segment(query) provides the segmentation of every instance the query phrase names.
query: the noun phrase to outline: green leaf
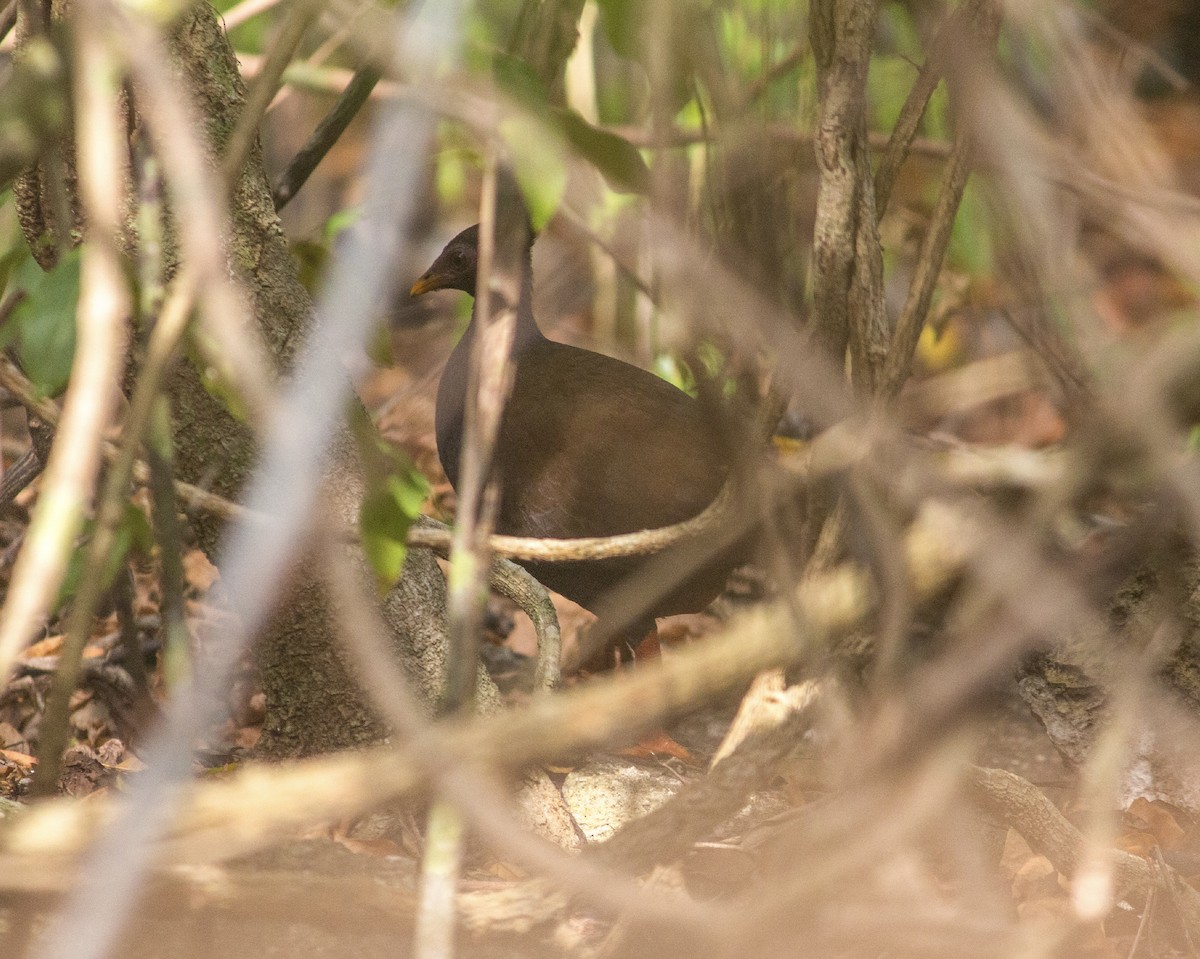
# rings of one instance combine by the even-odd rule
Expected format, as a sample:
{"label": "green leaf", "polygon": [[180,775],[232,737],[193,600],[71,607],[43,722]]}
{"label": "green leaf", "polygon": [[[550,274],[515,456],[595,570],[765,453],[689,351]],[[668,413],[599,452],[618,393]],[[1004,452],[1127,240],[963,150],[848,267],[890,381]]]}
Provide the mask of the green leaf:
{"label": "green leaf", "polygon": [[540,230],[557,209],[565,189],[567,172],[560,141],[546,130],[547,125],[558,130],[565,141],[599,170],[615,190],[646,192],[649,176],[648,169],[638,150],[621,137],[594,127],[573,110],[550,107],[550,98],[544,83],[527,62],[510,54],[497,53],[492,63],[497,85],[529,112],[528,116],[511,118],[502,122],[500,132],[510,150],[518,181],[524,194],[536,229]]}
{"label": "green leaf", "polygon": [[77,248],[65,254],[53,270],[44,273],[31,257],[15,270],[14,285],[25,290],[26,296],[13,312],[11,319],[16,339],[18,360],[29,378],[44,396],[56,396],[64,390],[68,381],[74,354],[76,333],[76,311],[80,289],[81,249]]}
{"label": "green leaf", "polygon": [[436,158],[435,177],[438,198],[445,207],[452,207],[461,202],[467,191],[467,164],[459,151],[447,150],[439,153]]}
{"label": "green leaf", "polygon": [[549,222],[564,197],[567,181],[567,169],[562,142],[533,117],[519,116],[506,119],[500,123],[499,132],[509,150],[515,175],[525,201],[535,233],[540,230]]}
{"label": "green leaf", "polygon": [[973,177],[968,180],[953,226],[948,251],[948,262],[975,278],[989,275],[993,271],[994,257],[991,240],[992,232],[985,200],[980,191],[977,179]]}
{"label": "green leaf", "polygon": [[562,109],[555,111],[555,116],[566,139],[580,156],[592,163],[615,191],[645,193],[648,189],[650,176],[648,168],[639,150],[623,138],[613,133],[594,127],[575,111]]}
{"label": "green leaf", "polygon": [[526,108],[536,113],[542,113],[547,109],[549,98],[547,89],[543,81],[526,61],[507,53],[497,52],[493,60],[493,75],[498,87]]}
{"label": "green leaf", "polygon": [[896,123],[917,73],[910,61],[898,55],[875,55],[870,61],[868,79],[868,97],[870,105],[870,120],[872,130],[890,131]]}
{"label": "green leaf", "polygon": [[[645,0],[598,0],[602,28],[612,48],[619,56],[644,66],[656,82],[655,97],[665,103],[672,114],[681,108],[694,94],[695,65],[693,59],[698,44],[702,44],[698,32],[712,29],[711,19],[715,12],[698,4],[673,3],[659,4],[661,16],[654,9],[656,5]],[[668,41],[664,44],[649,42],[651,31],[663,31]]]}
{"label": "green leaf", "polygon": [[311,294],[317,290],[326,270],[333,249],[340,234],[352,226],[361,218],[362,210],[357,206],[351,206],[334,212],[327,220],[322,229],[320,239],[301,239],[289,243],[289,249],[297,265],[300,281]]}
{"label": "green leaf", "polygon": [[641,51],[640,37],[646,17],[644,0],[598,0],[601,23],[611,46],[619,54],[630,59],[636,59]]}
{"label": "green leaf", "polygon": [[127,503],[118,533],[123,540],[125,552],[141,557],[148,557],[153,551],[155,544],[154,533],[148,517],[144,511],[132,503]]}
{"label": "green leaf", "polygon": [[388,475],[366,493],[360,509],[359,523],[362,546],[381,590],[389,589],[400,576],[407,553],[406,535],[429,492],[428,483],[420,473],[411,468],[401,473]]}
{"label": "green leaf", "polygon": [[[126,503],[120,523],[114,533],[113,542],[100,571],[101,588],[105,590],[111,587],[129,555],[148,556],[154,547],[153,531],[144,512],[132,503]],[[59,592],[58,605],[61,606],[77,594],[83,578],[88,568],[88,555],[96,521],[89,519],[85,523],[83,540],[70,557],[66,574]]]}
{"label": "green leaf", "polygon": [[696,395],[695,379],[690,368],[675,355],[663,352],[655,357],[653,365],[653,372],[661,378],[692,396]]}
{"label": "green leaf", "polygon": [[326,245],[331,246],[340,234],[354,225],[362,218],[363,211],[361,206],[353,205],[337,211],[331,215],[324,225],[323,233]]}

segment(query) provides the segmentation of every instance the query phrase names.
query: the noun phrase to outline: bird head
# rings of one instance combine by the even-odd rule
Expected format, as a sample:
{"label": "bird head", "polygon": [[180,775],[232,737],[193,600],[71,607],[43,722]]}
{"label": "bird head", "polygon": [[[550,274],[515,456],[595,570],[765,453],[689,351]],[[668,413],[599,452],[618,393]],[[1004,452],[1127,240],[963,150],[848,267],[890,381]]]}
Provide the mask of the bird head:
{"label": "bird head", "polygon": [[440,289],[455,289],[475,295],[478,258],[478,224],[463,230],[448,243],[430,267],[411,287],[409,295],[417,296]]}

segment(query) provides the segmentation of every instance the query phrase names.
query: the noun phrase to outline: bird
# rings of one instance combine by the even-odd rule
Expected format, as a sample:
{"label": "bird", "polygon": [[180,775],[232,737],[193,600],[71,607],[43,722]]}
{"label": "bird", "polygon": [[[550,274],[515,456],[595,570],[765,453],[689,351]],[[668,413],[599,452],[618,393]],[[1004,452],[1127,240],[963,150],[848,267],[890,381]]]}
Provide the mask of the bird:
{"label": "bird", "polygon": [[[512,388],[499,425],[493,462],[500,491],[495,532],[514,536],[555,538],[600,537],[671,525],[694,517],[711,504],[731,474],[731,453],[711,407],[647,370],[603,354],[547,339],[533,314],[532,232],[524,254],[511,360],[516,365]],[[733,567],[742,563],[736,549],[700,563],[700,568],[652,599],[616,632],[611,646],[626,657],[644,637],[653,634],[657,617],[702,610],[720,594]],[[566,561],[520,561],[541,584],[596,613],[607,593],[644,570],[647,556]],[[474,308],[469,326],[451,354],[439,383],[434,417],[439,458],[451,485],[457,489],[471,348],[480,324]],[[438,290],[457,290],[475,296],[479,254],[479,226],[475,224],[454,237],[410,289],[412,297]],[[683,555],[687,544],[667,548]]]}

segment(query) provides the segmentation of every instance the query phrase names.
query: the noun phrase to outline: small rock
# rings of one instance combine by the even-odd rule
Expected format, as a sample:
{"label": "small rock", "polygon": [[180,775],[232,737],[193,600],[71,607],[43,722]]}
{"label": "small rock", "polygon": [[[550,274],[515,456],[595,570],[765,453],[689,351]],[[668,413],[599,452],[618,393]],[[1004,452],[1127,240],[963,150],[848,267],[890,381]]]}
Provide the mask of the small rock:
{"label": "small rock", "polygon": [[671,798],[683,785],[678,776],[665,768],[641,765],[616,758],[604,758],[595,760],[569,773],[563,785],[562,794],[572,815],[589,843],[600,842],[610,837],[625,824],[654,810]]}

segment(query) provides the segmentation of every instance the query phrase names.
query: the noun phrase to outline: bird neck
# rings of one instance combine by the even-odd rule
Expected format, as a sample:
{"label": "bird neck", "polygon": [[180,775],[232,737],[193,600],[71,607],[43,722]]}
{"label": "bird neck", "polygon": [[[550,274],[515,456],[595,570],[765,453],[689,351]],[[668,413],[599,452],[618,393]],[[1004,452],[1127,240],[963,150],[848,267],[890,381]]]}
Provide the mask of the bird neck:
{"label": "bird neck", "polygon": [[[516,314],[516,327],[514,332],[513,353],[517,354],[527,347],[545,339],[533,314],[533,285],[531,253],[527,253],[522,268],[521,286]],[[469,341],[475,334],[478,327],[478,296],[476,296],[472,311],[471,321],[462,341]]]}
{"label": "bird neck", "polygon": [[[468,328],[450,355],[439,386],[436,408],[435,427],[439,456],[453,485],[457,483],[457,472],[462,439],[465,401],[469,376],[471,347],[478,329],[478,298],[476,298]],[[519,362],[520,356],[546,341],[535,320],[532,307],[532,270],[528,254],[523,269],[511,357]]]}
{"label": "bird neck", "polygon": [[518,303],[514,341],[514,352],[519,351],[524,345],[544,339],[533,313],[533,284],[531,251],[527,251],[522,265],[521,288]]}

